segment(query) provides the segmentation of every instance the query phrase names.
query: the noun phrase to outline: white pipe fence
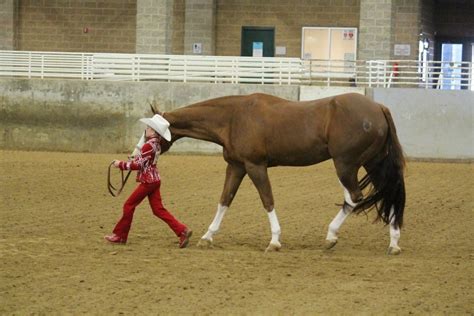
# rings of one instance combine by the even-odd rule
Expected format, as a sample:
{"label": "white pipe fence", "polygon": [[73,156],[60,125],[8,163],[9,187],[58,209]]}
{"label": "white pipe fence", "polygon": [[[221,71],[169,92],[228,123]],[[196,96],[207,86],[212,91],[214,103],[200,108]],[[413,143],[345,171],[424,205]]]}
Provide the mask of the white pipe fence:
{"label": "white pipe fence", "polygon": [[371,60],[367,61],[327,60],[305,60],[303,63],[305,68],[303,84],[334,86],[348,86],[383,87],[413,87],[429,89],[467,89],[474,90],[473,81],[473,64],[469,62],[454,63],[450,62],[430,61],[424,62],[408,60]]}
{"label": "white pipe fence", "polygon": [[182,55],[131,54],[12,51],[0,50],[0,76],[7,77],[48,78],[70,78],[86,80],[158,81],[177,82],[242,83],[291,85],[353,86],[372,87],[414,87],[436,89],[473,89],[473,68],[470,62],[457,63],[433,61],[425,62],[401,60],[371,60],[367,61],[333,60],[304,60],[297,58],[270,58]]}

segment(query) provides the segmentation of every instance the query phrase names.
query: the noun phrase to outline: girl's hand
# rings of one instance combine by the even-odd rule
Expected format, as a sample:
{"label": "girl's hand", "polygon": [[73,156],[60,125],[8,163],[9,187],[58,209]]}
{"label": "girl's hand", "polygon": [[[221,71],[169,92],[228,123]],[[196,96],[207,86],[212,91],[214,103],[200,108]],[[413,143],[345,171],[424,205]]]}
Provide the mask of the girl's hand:
{"label": "girl's hand", "polygon": [[119,168],[120,161],[118,160],[113,160],[113,163],[114,167]]}

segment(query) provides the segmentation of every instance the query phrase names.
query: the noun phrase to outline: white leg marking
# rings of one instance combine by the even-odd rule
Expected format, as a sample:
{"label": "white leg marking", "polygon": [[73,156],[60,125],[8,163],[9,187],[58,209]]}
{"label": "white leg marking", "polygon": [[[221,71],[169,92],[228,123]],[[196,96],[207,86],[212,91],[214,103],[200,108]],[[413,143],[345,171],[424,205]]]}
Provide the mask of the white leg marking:
{"label": "white leg marking", "polygon": [[349,204],[350,206],[355,207],[357,203],[354,203],[351,198],[351,196],[348,190],[344,187],[344,198],[345,202]]}
{"label": "white leg marking", "polygon": [[350,193],[339,180],[339,182],[342,187],[344,191],[344,199],[346,203],[353,207],[355,207],[357,203],[355,203],[352,201]]}
{"label": "white leg marking", "polygon": [[204,235],[200,238],[203,239],[211,241],[213,240],[213,235],[217,233],[224,216],[228,208],[227,206],[223,206],[219,203],[218,205],[216,214],[205,235]]}
{"label": "white leg marking", "polygon": [[341,226],[349,215],[350,215],[350,211],[345,212],[344,207],[338,212],[338,213],[332,221],[329,226],[326,240],[330,241],[334,241],[338,239],[337,234]]}
{"label": "white leg marking", "polygon": [[272,236],[270,244],[280,247],[281,247],[281,245],[279,241],[280,233],[281,235],[281,230],[275,209],[271,210],[273,211],[267,213],[270,223]]}
{"label": "white leg marking", "polygon": [[390,247],[397,249],[400,249],[398,245],[398,242],[400,238],[400,229],[394,225],[395,219],[393,215],[394,211],[393,206],[391,208],[390,216],[391,220],[390,225]]}
{"label": "white leg marking", "polygon": [[[345,210],[343,206],[336,216],[332,221],[329,226],[326,240],[333,242],[336,242],[338,238],[337,233],[342,225],[346,219],[351,213],[351,211],[349,210]],[[344,187],[340,181],[339,182],[342,187],[344,191],[344,201],[352,207],[355,207],[356,205],[357,204],[352,201],[349,191]]]}

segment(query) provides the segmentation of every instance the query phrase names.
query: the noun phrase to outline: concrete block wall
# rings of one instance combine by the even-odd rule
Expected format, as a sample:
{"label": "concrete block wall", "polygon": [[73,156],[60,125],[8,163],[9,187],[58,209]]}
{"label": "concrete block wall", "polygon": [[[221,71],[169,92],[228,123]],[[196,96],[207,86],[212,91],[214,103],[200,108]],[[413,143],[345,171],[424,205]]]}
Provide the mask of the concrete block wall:
{"label": "concrete block wall", "polygon": [[185,0],[174,0],[173,15],[173,21],[172,44],[172,54],[184,54],[184,45],[185,23]]}
{"label": "concrete block wall", "polygon": [[[19,7],[18,44],[17,50],[79,52],[106,52],[129,53],[135,52],[136,34],[136,20],[137,16],[136,5],[136,0],[92,1],[76,1],[60,0],[50,1],[22,0]],[[88,32],[84,34],[84,28],[88,28]]]}
{"label": "concrete block wall", "polygon": [[200,43],[202,46],[202,50],[201,55],[215,55],[215,44],[216,22],[216,0],[186,0],[184,44],[184,54],[190,55],[193,54],[193,43]]}
{"label": "concrete block wall", "polygon": [[0,50],[13,50],[15,47],[15,20],[17,5],[17,1],[13,0],[0,0]]}
{"label": "concrete block wall", "polygon": [[[474,1],[458,1],[455,6],[447,2],[435,2],[431,0],[297,0],[290,2],[283,0],[240,0],[214,0],[217,6],[216,13],[216,32],[215,55],[240,55],[241,35],[241,26],[275,26],[275,46],[286,46],[287,57],[301,57],[301,31],[303,26],[344,27],[359,27],[359,46],[358,59],[391,58],[394,43],[412,43],[412,58],[416,57],[418,33],[422,32],[433,42],[435,30],[438,36],[474,37]],[[112,1],[30,0],[0,0],[0,48],[6,49],[47,51],[114,52],[126,53],[145,52],[146,44],[153,43],[154,34],[146,38],[147,33],[157,32],[156,26],[165,20],[169,21],[167,36],[170,47],[165,50],[175,54],[184,54],[186,0],[116,0]],[[154,17],[146,32],[136,30],[147,24],[153,11],[146,9],[137,14],[137,8],[155,8],[167,2],[166,15],[162,17]],[[384,31],[391,27],[393,34],[389,35]],[[89,33],[82,33],[85,26],[89,29]]]}
{"label": "concrete block wall", "polygon": [[392,50],[394,21],[393,16],[395,1],[397,0],[361,0],[360,7],[359,41],[358,54],[358,59],[365,60],[382,59],[386,60],[390,59]]}
{"label": "concrete block wall", "polygon": [[[422,5],[421,0],[395,0],[395,3],[393,15],[394,20],[393,35],[393,41],[391,49],[391,59],[418,60],[418,42],[420,37],[419,34],[422,28],[421,23],[422,11],[421,13]],[[410,45],[410,56],[394,56],[394,46],[396,44]]]}
{"label": "concrete block wall", "polygon": [[137,14],[136,19],[136,53],[146,53],[171,54],[172,49],[173,27],[173,13],[174,5],[172,0],[156,0],[152,1],[146,0],[137,0],[136,7]]}
{"label": "concrete block wall", "polygon": [[240,1],[226,0],[218,0],[217,5],[216,55],[241,55],[241,26],[267,26],[275,27],[275,46],[286,46],[286,57],[301,57],[301,45],[302,27],[307,26],[330,27],[359,27],[359,0],[334,0],[330,1],[324,0],[296,0],[292,1],[282,0],[244,0]]}

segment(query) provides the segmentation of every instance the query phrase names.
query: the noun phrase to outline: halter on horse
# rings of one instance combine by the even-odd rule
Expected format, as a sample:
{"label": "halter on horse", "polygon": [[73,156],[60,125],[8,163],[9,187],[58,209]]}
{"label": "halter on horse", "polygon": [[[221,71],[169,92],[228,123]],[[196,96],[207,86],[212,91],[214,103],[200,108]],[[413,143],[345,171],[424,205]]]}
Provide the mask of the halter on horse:
{"label": "halter on horse", "polygon": [[[327,235],[327,249],[337,244],[337,231],[350,213],[357,213],[376,207],[377,218],[390,225],[390,254],[398,254],[401,250],[398,245],[405,204],[404,159],[390,112],[387,108],[359,94],[350,93],[344,95],[306,102],[295,102],[263,94],[254,94],[246,96],[231,96],[208,100],[162,114],[170,122],[171,142],[163,141],[163,153],[179,138],[188,137],[213,142],[222,146],[224,159],[228,163],[224,186],[215,217],[206,234],[201,237],[200,245],[212,245],[213,235],[218,231],[225,212],[229,208],[243,178],[247,173],[253,182],[268,213],[272,235],[267,251],[280,249],[280,226],[275,212],[273,195],[267,172],[267,167],[280,166],[305,166],[319,163],[332,158],[341,184],[344,190],[344,205],[330,224]],[[362,166],[368,173],[359,181],[357,175]],[[371,189],[364,197],[361,191],[370,185]],[[154,114],[159,112],[152,107]]]}

